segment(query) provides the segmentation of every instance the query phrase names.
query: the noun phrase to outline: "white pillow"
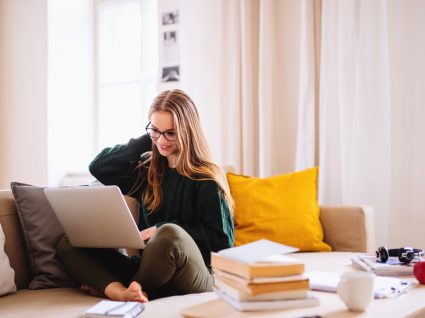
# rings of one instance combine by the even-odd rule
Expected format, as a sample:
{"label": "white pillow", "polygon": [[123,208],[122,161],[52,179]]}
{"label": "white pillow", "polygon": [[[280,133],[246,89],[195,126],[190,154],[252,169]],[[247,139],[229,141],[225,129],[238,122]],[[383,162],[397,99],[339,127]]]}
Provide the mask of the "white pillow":
{"label": "white pillow", "polygon": [[10,264],[9,259],[4,250],[5,238],[4,233],[0,223],[0,296],[11,293],[16,292],[16,286],[14,281],[15,271],[11,268]]}

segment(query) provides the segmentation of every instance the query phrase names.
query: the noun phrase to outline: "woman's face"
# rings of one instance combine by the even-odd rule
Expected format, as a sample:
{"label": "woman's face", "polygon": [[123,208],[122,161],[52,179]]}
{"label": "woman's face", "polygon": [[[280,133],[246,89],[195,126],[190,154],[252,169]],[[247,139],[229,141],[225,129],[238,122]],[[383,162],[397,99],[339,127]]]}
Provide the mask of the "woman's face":
{"label": "woman's face", "polygon": [[[173,168],[175,167],[175,161],[177,154],[178,146],[178,142],[176,137],[174,141],[167,140],[164,136],[164,134],[160,134],[159,138],[152,138],[153,143],[155,144],[160,154],[168,159],[169,166]],[[171,113],[163,111],[153,112],[150,118],[151,123],[150,126],[156,130],[161,133],[168,132],[167,137],[171,136],[173,131],[175,134],[175,129],[174,124],[173,117]]]}

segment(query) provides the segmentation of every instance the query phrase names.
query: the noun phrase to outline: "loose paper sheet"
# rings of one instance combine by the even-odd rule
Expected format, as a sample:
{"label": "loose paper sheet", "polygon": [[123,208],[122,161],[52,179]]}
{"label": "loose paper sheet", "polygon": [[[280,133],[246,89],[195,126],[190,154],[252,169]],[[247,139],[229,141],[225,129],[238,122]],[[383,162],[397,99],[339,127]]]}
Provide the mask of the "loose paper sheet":
{"label": "loose paper sheet", "polygon": [[[218,252],[221,255],[241,261],[247,263],[254,263],[260,261],[271,261],[280,262],[284,261],[280,256],[275,255],[282,254],[287,254],[295,252],[300,249],[294,247],[274,242],[264,239],[257,241],[236,247],[232,248],[225,249]],[[290,260],[287,258],[283,258],[287,261]]]}

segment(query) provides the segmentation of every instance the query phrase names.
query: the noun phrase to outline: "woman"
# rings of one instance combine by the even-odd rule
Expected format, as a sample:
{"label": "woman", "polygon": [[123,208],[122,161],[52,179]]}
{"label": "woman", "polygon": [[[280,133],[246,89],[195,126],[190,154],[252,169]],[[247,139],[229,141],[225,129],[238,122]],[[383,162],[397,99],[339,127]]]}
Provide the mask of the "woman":
{"label": "woman", "polygon": [[208,291],[212,290],[212,279],[209,253],[233,246],[234,230],[232,215],[233,203],[224,173],[212,160],[206,141],[201,129],[197,110],[191,98],[179,89],[161,93],[154,101],[149,112],[149,123],[146,127],[147,134],[136,139],[132,139],[126,144],[104,149],[90,164],[90,172],[104,185],[118,185],[123,193],[131,195],[139,201],[139,227],[142,238],[148,243],[140,256],[129,258],[112,249],[95,249],[73,248],[65,237],[58,243],[58,254],[73,277],[82,284],[82,289],[94,293],[99,293],[113,300],[130,301],[141,301],[164,296]]}

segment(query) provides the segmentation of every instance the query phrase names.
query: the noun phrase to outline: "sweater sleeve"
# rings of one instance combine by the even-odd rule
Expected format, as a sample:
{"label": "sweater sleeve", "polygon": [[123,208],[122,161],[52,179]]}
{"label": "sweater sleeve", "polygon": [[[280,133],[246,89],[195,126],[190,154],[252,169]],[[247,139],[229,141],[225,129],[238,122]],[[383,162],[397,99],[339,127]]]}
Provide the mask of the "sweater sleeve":
{"label": "sweater sleeve", "polygon": [[100,152],[90,164],[89,169],[90,173],[99,181],[105,185],[117,185],[121,190],[123,194],[127,194],[133,186],[137,180],[138,172],[137,166],[143,153],[151,150],[152,145],[150,137],[146,134],[136,139],[130,139],[128,143],[106,148]]}
{"label": "sweater sleeve", "polygon": [[[188,232],[189,235],[194,239],[200,250],[207,266],[210,266],[210,254],[213,250],[215,252],[233,246],[234,238],[234,222],[226,200],[215,182],[211,181],[202,181],[200,187],[197,198],[195,198],[196,213],[200,216],[199,222],[188,224],[182,224],[175,221],[171,221],[172,223],[176,223]],[[170,221],[156,224],[159,226]]]}

